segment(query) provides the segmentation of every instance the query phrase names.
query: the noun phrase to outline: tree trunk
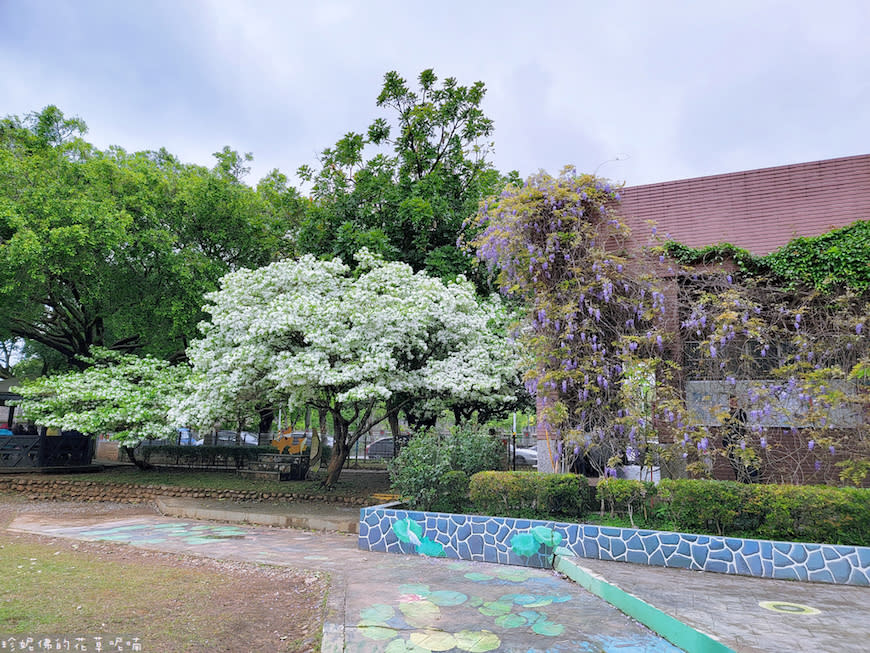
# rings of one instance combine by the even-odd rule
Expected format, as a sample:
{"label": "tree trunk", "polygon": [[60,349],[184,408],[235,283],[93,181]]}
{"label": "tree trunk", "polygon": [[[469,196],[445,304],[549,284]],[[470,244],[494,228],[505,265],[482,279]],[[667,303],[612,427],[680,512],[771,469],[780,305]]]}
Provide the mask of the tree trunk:
{"label": "tree trunk", "polygon": [[333,450],[327,468],[327,473],[326,478],[323,483],[325,487],[332,488],[337,482],[340,476],[342,469],[350,451],[350,447],[348,441],[348,423],[339,413],[333,412],[334,438]]}
{"label": "tree trunk", "polygon": [[327,428],[328,412],[325,410],[318,410],[318,416],[321,438],[325,438],[327,434]]}
{"label": "tree trunk", "polygon": [[388,414],[388,420],[389,426],[394,442],[398,441],[400,435],[398,410],[395,410],[391,401],[387,399],[386,406]]}
{"label": "tree trunk", "polygon": [[135,455],[134,448],[126,446],[122,446],[121,448],[127,456],[130,462],[131,462],[139,469],[143,471],[154,469],[153,465],[142,460],[137,459]]}

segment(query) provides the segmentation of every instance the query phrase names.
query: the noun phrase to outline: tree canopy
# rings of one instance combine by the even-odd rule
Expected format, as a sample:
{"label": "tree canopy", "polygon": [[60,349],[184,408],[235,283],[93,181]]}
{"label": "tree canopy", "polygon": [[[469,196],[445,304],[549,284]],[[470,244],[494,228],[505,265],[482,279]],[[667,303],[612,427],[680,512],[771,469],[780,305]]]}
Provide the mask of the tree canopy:
{"label": "tree canopy", "polygon": [[401,394],[405,403],[391,401],[381,420],[403,408],[408,402],[442,398],[455,398],[494,403],[511,400],[511,383],[516,377],[515,346],[496,331],[503,318],[498,300],[480,302],[472,285],[463,279],[446,284],[401,262],[384,262],[363,249],[357,256],[358,267],[355,273],[342,260],[321,261],[311,255],[273,263],[257,270],[240,270],[223,277],[220,290],[208,295],[211,321],[203,324],[203,338],[192,343],[188,355],[193,367],[191,391],[173,412],[175,422],[206,426],[254,408],[256,401],[287,402],[290,409],[308,406],[331,414],[334,430],[334,448],[325,483],[334,484],[352,445],[377,423],[371,419],[380,406]]}
{"label": "tree canopy", "polygon": [[66,118],[58,108],[50,106],[23,119],[13,116],[0,120],[0,306],[6,319],[0,325],[0,339],[23,338],[58,352],[70,365],[83,366],[92,346],[170,356],[181,354],[203,316],[200,307],[203,293],[216,289],[219,277],[233,269],[262,266],[292,248],[287,236],[297,222],[302,200],[276,170],[254,189],[241,182],[245,158],[226,147],[216,154],[218,162],[214,169],[182,163],[166,151],[129,153],[116,146],[102,152],[82,139],[87,127],[80,118]]}
{"label": "tree canopy", "polygon": [[[450,77],[440,83],[431,68],[420,73],[416,92],[395,72],[387,73],[376,105],[390,111],[389,118],[376,118],[365,133],[350,132],[320,155],[319,170],[303,165],[298,173],[312,184],[312,198],[299,234],[299,250],[323,257],[339,256],[350,265],[357,251],[363,246],[389,260],[401,260],[415,268],[448,280],[461,273],[470,276],[475,269],[472,259],[455,245],[467,218],[475,212],[480,199],[496,191],[505,182],[487,159],[492,147],[493,122],[480,109],[486,91],[482,81],[465,87]],[[377,151],[366,160],[367,149]]]}
{"label": "tree canopy", "polygon": [[16,390],[23,398],[21,409],[25,417],[38,424],[91,434],[107,434],[128,450],[132,460],[132,449],[144,440],[166,438],[175,434],[175,430],[168,417],[168,412],[182,390],[190,369],[185,365],[172,366],[168,362],[149,357],[142,357],[95,348],[84,369],[71,371],[26,382]]}

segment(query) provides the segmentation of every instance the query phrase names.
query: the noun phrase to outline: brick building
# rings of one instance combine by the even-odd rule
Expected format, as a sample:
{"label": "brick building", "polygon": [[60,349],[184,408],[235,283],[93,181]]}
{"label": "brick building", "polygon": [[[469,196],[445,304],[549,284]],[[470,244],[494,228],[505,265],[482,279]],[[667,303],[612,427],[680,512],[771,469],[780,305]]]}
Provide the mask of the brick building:
{"label": "brick building", "polygon": [[670,238],[692,247],[728,242],[758,255],[767,254],[797,237],[818,236],[833,229],[846,226],[857,220],[870,219],[870,154],[644,185],[625,188],[622,195],[622,214],[636,241],[643,243],[651,230],[646,221],[655,221],[660,234],[669,234]]}
{"label": "brick building", "polygon": [[[639,246],[652,242],[652,221],[659,235],[695,248],[727,242],[758,255],[765,255],[781,247],[794,238],[817,236],[860,220],[870,219],[870,154],[869,154],[623,188],[620,210],[623,220],[632,230],[632,241]],[[726,460],[720,458],[713,469],[717,478],[734,478]],[[799,442],[785,442],[789,436],[782,432],[784,446],[799,447]],[[806,479],[810,479],[812,470],[807,469]]]}

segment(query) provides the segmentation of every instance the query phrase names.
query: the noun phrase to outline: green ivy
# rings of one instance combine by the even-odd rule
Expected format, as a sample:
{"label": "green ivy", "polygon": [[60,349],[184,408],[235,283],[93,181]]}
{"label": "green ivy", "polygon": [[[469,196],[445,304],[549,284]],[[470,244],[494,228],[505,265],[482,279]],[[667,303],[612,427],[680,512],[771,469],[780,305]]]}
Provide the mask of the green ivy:
{"label": "green ivy", "polygon": [[684,265],[710,264],[733,261],[741,272],[749,276],[772,276],[782,281],[789,287],[804,285],[821,290],[832,290],[838,287],[846,286],[860,292],[870,287],[870,220],[859,220],[848,226],[814,237],[804,237],[796,238],[777,250],[765,256],[756,256],[746,250],[729,243],[721,243],[699,248],[692,248],[675,241],[668,241],[662,246],[665,253]]}

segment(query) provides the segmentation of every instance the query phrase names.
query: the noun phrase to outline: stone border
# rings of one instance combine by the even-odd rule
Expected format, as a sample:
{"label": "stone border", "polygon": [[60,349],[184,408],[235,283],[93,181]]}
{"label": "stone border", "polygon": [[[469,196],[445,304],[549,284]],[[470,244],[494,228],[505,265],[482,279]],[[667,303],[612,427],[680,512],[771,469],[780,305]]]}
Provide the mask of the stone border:
{"label": "stone border", "polygon": [[[444,556],[450,558],[537,567],[553,567],[553,547],[560,546],[577,557],[776,579],[810,581],[870,587],[870,547],[770,541],[567,523],[549,521],[414,511],[395,508],[396,503],[360,509],[359,548],[364,550]],[[524,537],[521,548],[518,536]],[[534,547],[533,534],[539,545]]]}
{"label": "stone border", "polygon": [[348,505],[364,505],[369,502],[363,498],[314,495],[302,493],[263,492],[239,490],[215,490],[164,485],[142,485],[130,483],[106,483],[95,481],[32,478],[17,476],[0,476],[0,492],[18,492],[34,500],[93,501],[108,501],[124,503],[141,503],[153,501],[160,496],[211,499],[221,499],[231,501],[258,502],[266,502],[278,500],[298,500],[337,503]]}

